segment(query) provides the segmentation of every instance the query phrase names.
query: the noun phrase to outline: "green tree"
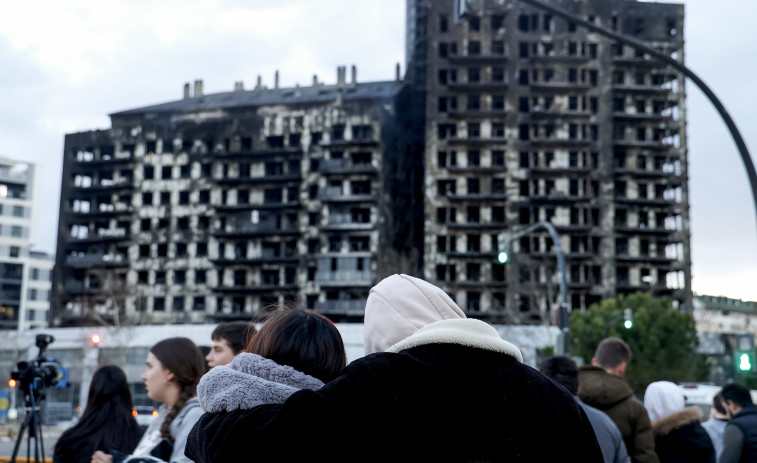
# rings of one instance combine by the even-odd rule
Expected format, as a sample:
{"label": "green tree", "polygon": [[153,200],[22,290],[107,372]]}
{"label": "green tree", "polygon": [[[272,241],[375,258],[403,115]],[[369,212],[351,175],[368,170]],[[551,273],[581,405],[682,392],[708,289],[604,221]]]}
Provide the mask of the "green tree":
{"label": "green tree", "polygon": [[[675,382],[700,380],[708,375],[705,359],[696,353],[698,342],[694,319],[691,315],[673,308],[670,299],[664,298],[656,299],[645,293],[637,293],[632,295],[609,299],[593,305],[584,312],[574,311],[570,319],[571,352],[583,358],[585,362],[590,363],[597,345],[605,336],[608,324],[618,316],[622,319],[609,327],[609,336],[619,337],[628,343],[633,353],[633,358],[626,371],[626,377],[636,392],[642,392],[650,382],[662,380]],[[624,328],[622,321],[623,310],[630,307],[634,316],[634,323],[631,329]]]}

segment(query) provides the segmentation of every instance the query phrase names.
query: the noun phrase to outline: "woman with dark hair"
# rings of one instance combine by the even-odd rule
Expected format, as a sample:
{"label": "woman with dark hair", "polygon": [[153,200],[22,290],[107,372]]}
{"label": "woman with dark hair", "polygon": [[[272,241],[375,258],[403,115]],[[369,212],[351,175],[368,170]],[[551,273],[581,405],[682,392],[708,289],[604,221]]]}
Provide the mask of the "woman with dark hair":
{"label": "woman with dark hair", "polygon": [[54,463],[89,463],[94,452],[98,450],[108,451],[112,448],[125,453],[131,453],[138,443],[140,434],[139,428],[132,414],[133,404],[125,374],[118,366],[108,365],[100,368],[93,374],[86,407],[78,423],[64,432],[56,443],[53,459]]}
{"label": "woman with dark hair", "polygon": [[198,403],[196,396],[197,383],[205,371],[205,361],[199,348],[189,339],[179,337],[162,340],[152,347],[147,357],[147,368],[142,376],[149,397],[153,400],[163,403],[158,412],[158,417],[148,427],[131,456],[115,453],[111,456],[99,450],[92,455],[92,463],[134,462],[145,461],[166,461],[172,463],[188,463],[192,462],[184,454],[187,437],[190,431],[203,412]]}
{"label": "woman with dark hair", "polygon": [[252,408],[260,404],[281,403],[293,393],[302,389],[317,389],[338,376],[347,363],[343,342],[339,332],[330,320],[315,312],[282,306],[264,321],[260,329],[251,339],[244,353],[237,355],[230,365],[215,368],[203,377],[198,386],[198,397],[203,410],[213,412]]}

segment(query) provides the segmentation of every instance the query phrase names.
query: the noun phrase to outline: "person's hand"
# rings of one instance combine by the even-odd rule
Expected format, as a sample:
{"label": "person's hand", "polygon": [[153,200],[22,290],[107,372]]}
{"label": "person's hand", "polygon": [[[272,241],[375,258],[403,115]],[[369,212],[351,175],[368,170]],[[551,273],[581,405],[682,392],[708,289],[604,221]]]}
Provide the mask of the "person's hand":
{"label": "person's hand", "polygon": [[101,451],[97,451],[92,455],[91,462],[92,463],[113,463],[113,458],[112,456]]}

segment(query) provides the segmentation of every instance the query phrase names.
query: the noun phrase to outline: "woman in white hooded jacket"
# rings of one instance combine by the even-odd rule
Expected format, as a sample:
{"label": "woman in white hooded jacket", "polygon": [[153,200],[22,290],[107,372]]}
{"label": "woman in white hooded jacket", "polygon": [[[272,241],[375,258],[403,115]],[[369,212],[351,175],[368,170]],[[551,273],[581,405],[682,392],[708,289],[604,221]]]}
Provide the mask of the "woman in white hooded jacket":
{"label": "woman in white hooded jacket", "polygon": [[197,388],[200,405],[207,413],[252,408],[258,405],[282,403],[293,393],[302,389],[317,389],[336,377],[347,363],[343,342],[337,329],[328,319],[312,311],[282,307],[264,322],[261,328],[250,341],[245,352],[236,356],[230,365],[215,367],[202,378]]}

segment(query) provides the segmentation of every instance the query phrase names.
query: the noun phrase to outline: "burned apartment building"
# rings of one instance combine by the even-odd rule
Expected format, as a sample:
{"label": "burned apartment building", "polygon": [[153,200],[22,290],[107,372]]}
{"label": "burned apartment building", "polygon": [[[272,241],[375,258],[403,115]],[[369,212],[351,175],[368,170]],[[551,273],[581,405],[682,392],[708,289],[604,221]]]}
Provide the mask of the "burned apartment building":
{"label": "burned apartment building", "polygon": [[[425,240],[423,266],[425,278],[439,283],[469,314],[509,323],[550,323],[552,303],[559,298],[555,251],[547,231],[536,231],[515,242],[511,260],[505,266],[495,263],[498,232],[515,234],[540,221],[549,221],[557,228],[566,257],[569,304],[574,309],[585,308],[603,298],[639,291],[672,298],[690,311],[691,301],[684,78],[677,71],[637,51],[517,0],[407,0],[407,81],[425,92]],[[683,5],[639,2],[634,0],[558,0],[549,2],[594,23],[636,38],[683,62]]]}
{"label": "burned apartment building", "polygon": [[415,200],[421,197],[422,165],[422,140],[417,139],[422,130],[413,92],[397,77],[396,81],[357,83],[354,66],[348,83],[345,67],[339,67],[335,86],[319,83],[314,75],[312,85],[280,89],[277,72],[275,86],[245,90],[239,82],[231,92],[203,94],[201,80],[185,86],[182,100],[111,114],[112,128],[66,135],[65,142],[55,283],[54,324],[67,325],[104,321],[110,323],[202,322],[237,318],[246,319],[272,303],[292,301],[340,320],[361,319],[368,291],[381,277],[398,271],[417,272],[419,257],[412,252],[422,245],[422,203]]}

